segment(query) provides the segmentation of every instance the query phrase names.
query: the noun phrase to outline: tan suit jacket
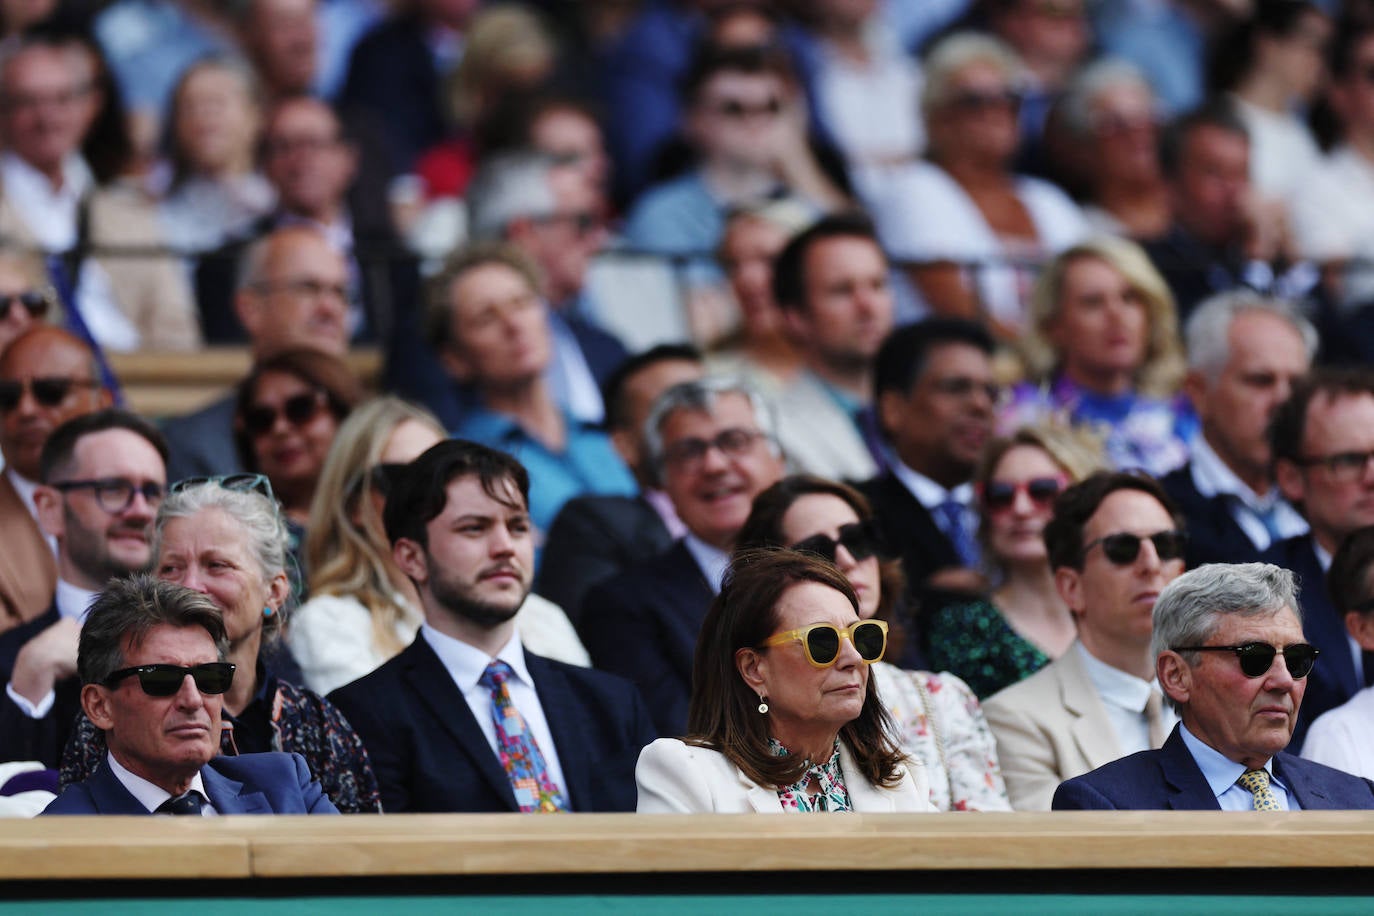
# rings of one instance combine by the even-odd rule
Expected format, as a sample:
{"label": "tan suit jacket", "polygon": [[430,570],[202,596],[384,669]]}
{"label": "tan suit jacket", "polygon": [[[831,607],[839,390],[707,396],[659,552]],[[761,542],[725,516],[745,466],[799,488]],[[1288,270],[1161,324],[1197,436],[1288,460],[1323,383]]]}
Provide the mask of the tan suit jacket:
{"label": "tan suit jacket", "polygon": [[57,577],[56,562],[51,548],[38,525],[4,472],[0,472],[0,633],[44,613],[53,602]]}
{"label": "tan suit jacket", "polygon": [[[108,275],[119,308],[140,333],[140,350],[196,350],[202,345],[200,327],[190,282],[178,256],[170,252],[163,254],[127,254],[115,252],[102,256],[98,252],[95,259]],[[89,239],[92,245],[131,248],[156,248],[168,244],[157,222],[155,211],[135,192],[125,189],[96,190],[90,198]],[[37,243],[22,216],[0,186],[0,238],[20,249],[35,251],[35,276],[47,276]]]}
{"label": "tan suit jacket", "polygon": [[[660,738],[643,749],[636,770],[639,813],[783,813],[782,804],[775,789],[752,782],[722,754],[716,751],[688,745],[678,739]],[[933,811],[923,764],[909,757],[899,784],[891,789],[869,785],[863,777],[846,744],[840,743],[840,765],[853,811],[860,813],[920,812]]]}
{"label": "tan suit jacket", "polygon": [[997,742],[998,754],[1011,803],[1014,810],[1049,811],[1055,790],[1062,781],[1086,773],[1121,757],[1119,742],[1107,712],[1089,676],[1076,643],[1059,658],[1030,677],[997,693],[983,704],[983,711]]}

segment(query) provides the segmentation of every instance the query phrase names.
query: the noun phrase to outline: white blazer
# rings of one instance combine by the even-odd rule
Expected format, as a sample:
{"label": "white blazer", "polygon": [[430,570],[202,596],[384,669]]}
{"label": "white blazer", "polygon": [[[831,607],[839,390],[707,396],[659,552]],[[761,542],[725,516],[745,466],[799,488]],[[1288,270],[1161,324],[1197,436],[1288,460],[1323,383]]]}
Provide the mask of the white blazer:
{"label": "white blazer", "polygon": [[[720,752],[686,744],[678,739],[661,738],[648,745],[641,753],[636,770],[638,797],[637,812],[645,813],[784,813],[776,789],[752,782]],[[901,782],[893,788],[874,787],[865,781],[846,743],[840,742],[840,764],[853,811],[861,813],[909,812],[933,811],[923,765],[911,757],[900,769]]]}

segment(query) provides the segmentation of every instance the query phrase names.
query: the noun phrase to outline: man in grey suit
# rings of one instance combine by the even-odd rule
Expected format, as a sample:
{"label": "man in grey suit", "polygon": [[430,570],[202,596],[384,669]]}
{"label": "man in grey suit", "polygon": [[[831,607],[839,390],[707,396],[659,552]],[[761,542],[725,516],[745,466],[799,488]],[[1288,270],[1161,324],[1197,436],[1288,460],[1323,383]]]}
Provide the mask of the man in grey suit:
{"label": "man in grey suit", "polygon": [[1078,629],[1078,640],[1058,659],[1025,680],[994,695],[983,707],[995,737],[1012,806],[1017,810],[1048,810],[1058,784],[1127,754],[1160,746],[1173,722],[1154,677],[1154,661],[1150,649],[1152,608],[1162,589],[1184,571],[1182,521],[1171,500],[1151,477],[1133,472],[1101,472],[1066,490],[1055,503],[1054,516],[1043,532],[1058,591],[1072,613]]}

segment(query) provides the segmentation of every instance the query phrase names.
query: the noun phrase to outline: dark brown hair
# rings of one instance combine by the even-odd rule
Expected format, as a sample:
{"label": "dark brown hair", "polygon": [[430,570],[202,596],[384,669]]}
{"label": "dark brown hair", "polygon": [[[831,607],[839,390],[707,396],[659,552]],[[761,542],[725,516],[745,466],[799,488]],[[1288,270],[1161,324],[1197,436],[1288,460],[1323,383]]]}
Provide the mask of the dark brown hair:
{"label": "dark brown hair", "polygon": [[1295,383],[1288,399],[1279,406],[1270,422],[1269,439],[1274,461],[1285,460],[1301,465],[1306,457],[1303,453],[1306,427],[1311,403],[1320,396],[1332,400],[1345,396],[1374,395],[1374,372],[1363,368],[1318,368]]}
{"label": "dark brown hair", "polygon": [[[1343,540],[1334,555],[1327,576],[1327,588],[1334,607],[1343,615],[1370,601],[1374,594],[1371,571],[1374,567],[1374,525],[1355,530]],[[1373,609],[1366,609],[1364,613],[1370,613]]]}
{"label": "dark brown hair", "polygon": [[1141,471],[1096,472],[1061,493],[1055,501],[1053,515],[1043,531],[1051,569],[1066,567],[1078,570],[1083,569],[1083,528],[1111,493],[1121,490],[1137,490],[1155,498],[1171,517],[1176,530],[1185,530],[1185,522],[1176,505],[1154,478]]}
{"label": "dark brown hair", "polygon": [[[735,553],[721,590],[702,624],[694,659],[693,684],[685,743],[719,751],[755,784],[778,787],[799,781],[808,764],[800,755],[775,756],[770,752],[768,718],[756,711],[759,700],[738,672],[734,655],[739,648],[757,648],[778,629],[777,605],[788,588],[811,581],[841,592],[858,614],[858,601],[848,581],[833,565],[808,554],[784,549],[758,549]],[[869,675],[861,714],[839,730],[858,765],[861,777],[874,786],[892,787],[899,783],[905,755],[891,737],[895,728],[890,715],[876,693],[875,679]]]}

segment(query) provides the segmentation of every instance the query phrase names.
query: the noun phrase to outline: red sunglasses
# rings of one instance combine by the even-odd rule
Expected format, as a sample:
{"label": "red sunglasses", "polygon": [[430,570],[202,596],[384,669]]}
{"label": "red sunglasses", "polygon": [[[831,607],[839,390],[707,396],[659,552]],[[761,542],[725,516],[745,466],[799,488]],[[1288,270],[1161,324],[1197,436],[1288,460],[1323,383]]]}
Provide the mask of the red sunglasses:
{"label": "red sunglasses", "polygon": [[1061,475],[1038,477],[1016,482],[1000,481],[994,480],[981,487],[979,493],[982,503],[991,514],[1010,510],[1019,494],[1025,494],[1038,508],[1048,508],[1067,485],[1067,478]]}

